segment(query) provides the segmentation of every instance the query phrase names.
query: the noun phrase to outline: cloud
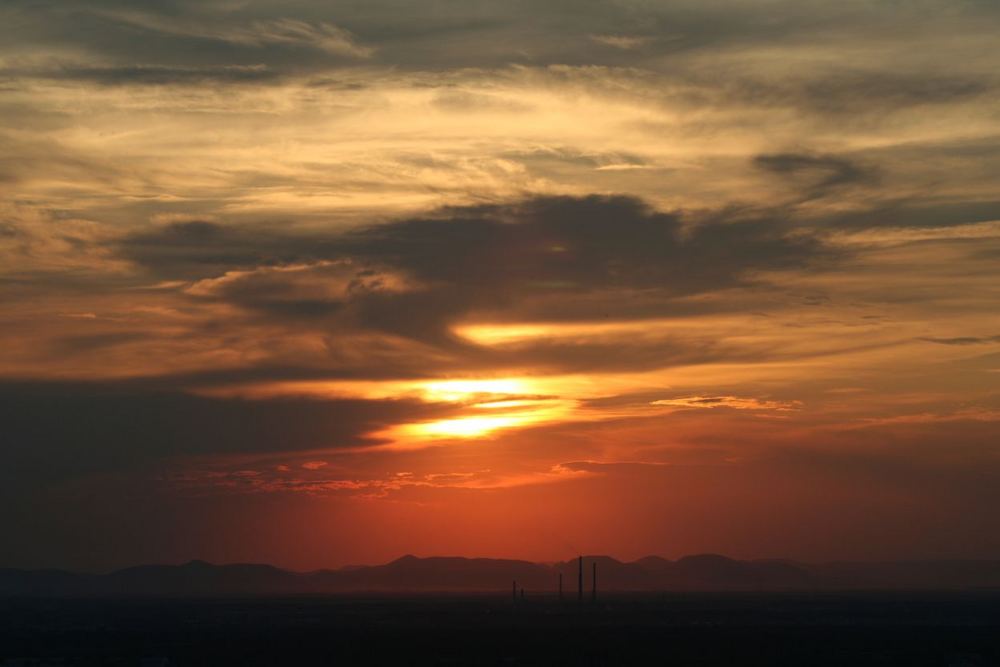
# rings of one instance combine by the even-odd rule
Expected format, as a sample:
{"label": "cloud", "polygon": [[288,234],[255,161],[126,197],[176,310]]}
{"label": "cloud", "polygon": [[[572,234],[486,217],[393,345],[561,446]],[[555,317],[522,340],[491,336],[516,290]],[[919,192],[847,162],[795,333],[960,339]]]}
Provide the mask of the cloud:
{"label": "cloud", "polygon": [[834,114],[865,112],[871,113],[889,109],[911,109],[915,106],[948,104],[980,96],[991,91],[995,85],[991,78],[971,75],[948,76],[925,72],[914,73],[902,72],[842,70],[815,77],[802,84],[801,93],[803,101],[817,110]]}
{"label": "cloud", "polygon": [[519,472],[503,472],[488,470],[453,472],[438,472],[416,475],[412,473],[399,473],[383,477],[339,477],[326,474],[324,462],[305,462],[298,467],[309,471],[304,475],[295,474],[287,465],[265,470],[200,469],[196,468],[172,474],[168,478],[171,484],[186,491],[207,494],[303,493],[315,496],[320,495],[343,494],[363,499],[386,498],[403,491],[415,489],[430,490],[453,490],[490,491],[581,480],[603,472],[602,467],[610,471],[620,464],[596,464],[593,470],[582,464],[558,464],[542,469]]}
{"label": "cloud", "polygon": [[730,396],[691,396],[678,398],[654,400],[649,405],[672,407],[687,409],[702,409],[725,408],[740,410],[757,410],[788,411],[801,409],[801,401],[782,401]]}
{"label": "cloud", "polygon": [[[830,256],[819,241],[807,236],[793,236],[781,220],[719,221],[687,226],[678,215],[655,211],[636,198],[591,196],[587,197],[539,197],[511,203],[446,209],[427,217],[400,220],[351,233],[338,244],[354,259],[392,266],[431,288],[416,294],[378,295],[361,305],[370,323],[399,333],[410,327],[441,327],[472,309],[515,309],[528,300],[561,302],[598,296],[581,320],[612,316],[628,305],[623,296],[641,290],[671,298],[746,284],[754,272],[796,268]],[[416,322],[409,316],[415,312],[432,316]]]}
{"label": "cloud", "polygon": [[236,65],[181,67],[153,65],[105,66],[78,64],[67,64],[54,67],[14,70],[8,69],[4,73],[9,76],[50,79],[66,81],[92,82],[104,85],[183,85],[206,84],[237,84],[258,83],[276,80],[280,77],[280,73],[263,65]]}
{"label": "cloud", "polygon": [[634,35],[599,34],[597,35],[591,35],[590,39],[600,44],[623,50],[630,50],[639,48],[648,43],[653,39],[647,36]]}
{"label": "cloud", "polygon": [[207,25],[201,22],[136,11],[114,11],[102,13],[106,17],[126,25],[169,35],[210,40],[217,40],[234,44],[258,47],[273,44],[312,48],[332,54],[358,58],[367,58],[373,53],[371,48],[360,44],[349,31],[328,22],[311,23],[303,20],[288,18],[276,18],[252,21],[248,26],[216,25]]}
{"label": "cloud", "polygon": [[918,339],[926,342],[930,342],[943,345],[956,346],[980,345],[994,343],[1000,343],[1000,334],[993,336],[984,336],[980,337],[970,336],[952,337],[948,338],[924,337]]}
{"label": "cloud", "polygon": [[776,153],[758,155],[753,158],[754,164],[759,168],[771,173],[797,181],[812,196],[822,196],[844,187],[859,185],[870,186],[878,183],[878,172],[872,167],[864,166],[845,158],[832,155],[820,155],[808,153]]}
{"label": "cloud", "polygon": [[397,293],[411,290],[404,277],[354,264],[349,259],[311,263],[260,267],[253,269],[228,271],[218,278],[207,278],[196,282],[184,290],[186,294],[207,299],[220,300],[274,316],[309,319],[335,314],[351,301],[376,292]]}
{"label": "cloud", "polygon": [[266,228],[241,226],[225,226],[214,222],[196,220],[170,223],[163,226],[129,235],[118,242],[118,250],[123,257],[138,264],[159,276],[170,279],[193,279],[218,277],[232,270],[256,268],[262,266],[291,264],[318,260],[332,252],[323,250],[323,239],[278,233]]}
{"label": "cloud", "polygon": [[[989,198],[940,202],[940,197],[925,200],[918,196],[910,196],[882,203],[860,207],[855,211],[841,211],[816,217],[814,222],[834,228],[867,229],[889,233],[893,231],[908,233],[915,229],[927,230],[940,229],[943,236],[951,233],[947,228],[1000,220],[1000,201]],[[994,252],[989,248],[984,248],[980,252],[987,253]],[[995,238],[995,234],[986,229],[986,234]]]}
{"label": "cloud", "polygon": [[396,423],[449,415],[451,408],[413,400],[328,400],[288,397],[271,400],[251,400],[196,396],[178,390],[144,389],[134,383],[58,383],[5,381],[0,384],[0,420],[4,425],[5,446],[0,453],[0,475],[7,484],[28,484],[114,471],[149,469],[166,461],[205,456],[223,457],[236,455],[342,449],[378,444],[371,434]]}
{"label": "cloud", "polygon": [[260,44],[275,43],[300,44],[310,46],[335,54],[346,55],[358,58],[368,58],[372,53],[372,48],[358,44],[356,38],[349,32],[331,23],[321,23],[314,25],[295,19],[282,18],[268,21],[256,22],[249,28],[230,33],[226,32],[219,35],[223,39],[239,43]]}
{"label": "cloud", "polygon": [[202,277],[187,293],[224,300],[252,311],[292,317],[335,317],[339,326],[372,330],[440,344],[458,345],[450,326],[461,317],[475,310],[518,312],[531,303],[555,307],[569,300],[585,308],[575,316],[586,320],[619,315],[645,300],[649,316],[660,314],[672,298],[751,284],[756,273],[800,268],[834,256],[818,239],[793,231],[781,219],[718,219],[688,225],[678,214],[658,212],[637,198],[619,196],[537,197],[498,204],[444,208],[421,217],[404,218],[340,233],[319,235],[194,222],[175,223],[128,236],[117,243],[121,254],[165,280]]}
{"label": "cloud", "polygon": [[446,89],[436,94],[432,102],[435,107],[448,111],[460,113],[491,112],[512,112],[516,113],[530,111],[531,107],[515,99],[488,94],[474,93],[467,91]]}
{"label": "cloud", "polygon": [[658,288],[682,295],[740,283],[748,271],[797,267],[824,254],[820,241],[791,235],[789,226],[779,220],[718,221],[686,226],[677,214],[657,212],[635,197],[594,195],[586,197],[538,197],[512,203],[445,209],[432,216],[404,220],[371,227],[348,235],[341,244],[353,257],[373,259],[400,268],[423,280],[491,289],[569,292],[599,288]]}
{"label": "cloud", "polygon": [[672,464],[662,462],[626,461],[607,462],[587,460],[588,461],[572,461],[559,464],[561,468],[582,472],[588,472],[596,474],[626,474],[647,471],[655,471]]}
{"label": "cloud", "polygon": [[[769,56],[785,63],[793,59],[797,70],[823,74],[836,52],[844,65],[840,74],[807,77],[815,82],[814,101],[838,107],[865,105],[864,97],[891,96],[900,104],[918,103],[950,86],[953,94],[963,94],[961,72],[973,59],[962,57],[988,42],[997,11],[983,2],[932,2],[904,6],[855,1],[828,6],[780,0],[768,4],[768,20],[761,20],[759,7],[735,0],[661,3],[565,2],[451,3],[445,12],[424,1],[371,0],[365,3],[282,3],[260,0],[237,3],[143,2],[90,2],[85,6],[65,0],[44,3],[10,0],[6,23],[12,27],[10,41],[45,48],[73,46],[105,59],[173,65],[197,55],[205,59],[257,57],[292,70],[323,68],[332,64],[314,56],[334,56],[333,65],[360,59],[414,71],[499,68],[508,65],[619,65],[671,72],[699,69],[703,57],[726,59],[730,75],[752,66],[762,70],[760,60]],[[934,36],[939,52],[950,55],[949,73],[924,72],[937,83],[930,87],[907,82],[910,71],[889,73],[882,82],[860,83],[873,62],[920,63],[922,45],[927,41],[927,12],[941,13]],[[768,68],[782,73],[786,68],[768,61]],[[913,66],[904,69],[919,72],[933,68]]]}
{"label": "cloud", "polygon": [[[121,331],[104,333],[66,336],[58,338],[53,345],[53,352],[58,355],[70,355],[91,352],[102,348],[121,345],[144,340],[148,338],[148,333],[139,331]],[[87,318],[88,314],[78,314],[69,316]]]}

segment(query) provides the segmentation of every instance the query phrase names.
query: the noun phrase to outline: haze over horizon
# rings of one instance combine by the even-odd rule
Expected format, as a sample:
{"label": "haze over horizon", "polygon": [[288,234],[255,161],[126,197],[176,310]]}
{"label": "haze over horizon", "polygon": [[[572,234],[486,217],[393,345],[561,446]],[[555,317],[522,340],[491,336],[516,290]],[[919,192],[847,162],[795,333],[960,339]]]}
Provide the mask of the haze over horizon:
{"label": "haze over horizon", "polygon": [[9,0],[0,7],[0,324],[0,567],[102,570],[153,562],[264,562],[296,570],[382,562],[410,553],[552,561],[577,553],[608,553],[622,559],[702,553],[808,561],[1000,558],[1000,114],[1000,4],[978,0],[674,0],[416,1],[212,0]]}

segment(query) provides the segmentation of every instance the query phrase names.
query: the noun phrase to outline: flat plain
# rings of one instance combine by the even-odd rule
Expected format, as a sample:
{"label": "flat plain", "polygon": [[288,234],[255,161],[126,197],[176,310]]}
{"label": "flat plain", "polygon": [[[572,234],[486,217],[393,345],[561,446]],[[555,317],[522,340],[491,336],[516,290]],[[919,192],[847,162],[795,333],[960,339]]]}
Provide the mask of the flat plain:
{"label": "flat plain", "polygon": [[515,604],[509,594],[195,599],[8,599],[0,601],[0,665],[688,665],[893,665],[975,667],[1000,664],[1000,591],[957,593],[680,593],[605,596],[596,603],[529,593]]}

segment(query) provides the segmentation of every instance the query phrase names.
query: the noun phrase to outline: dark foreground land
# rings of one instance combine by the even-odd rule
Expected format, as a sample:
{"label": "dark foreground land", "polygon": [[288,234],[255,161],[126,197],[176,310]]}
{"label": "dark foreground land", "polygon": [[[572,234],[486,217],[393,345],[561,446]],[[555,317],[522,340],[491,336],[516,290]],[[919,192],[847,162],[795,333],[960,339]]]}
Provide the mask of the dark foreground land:
{"label": "dark foreground land", "polygon": [[528,597],[515,608],[508,596],[316,597],[273,599],[0,599],[0,665],[688,665],[885,665],[970,667],[1000,665],[1000,592],[970,593],[676,594],[607,597],[597,604]]}

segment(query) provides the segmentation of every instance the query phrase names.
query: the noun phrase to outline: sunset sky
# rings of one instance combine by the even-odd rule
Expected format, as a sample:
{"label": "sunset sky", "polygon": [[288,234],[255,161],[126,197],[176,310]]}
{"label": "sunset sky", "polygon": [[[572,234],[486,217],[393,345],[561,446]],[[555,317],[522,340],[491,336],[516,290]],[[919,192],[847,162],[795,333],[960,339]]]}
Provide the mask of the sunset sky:
{"label": "sunset sky", "polygon": [[382,562],[408,553],[554,560],[594,552],[626,559],[706,552],[813,560],[1000,557],[1000,4],[990,0],[114,0],[5,0],[0,12],[0,566],[105,569],[144,562],[249,561],[302,569]]}

